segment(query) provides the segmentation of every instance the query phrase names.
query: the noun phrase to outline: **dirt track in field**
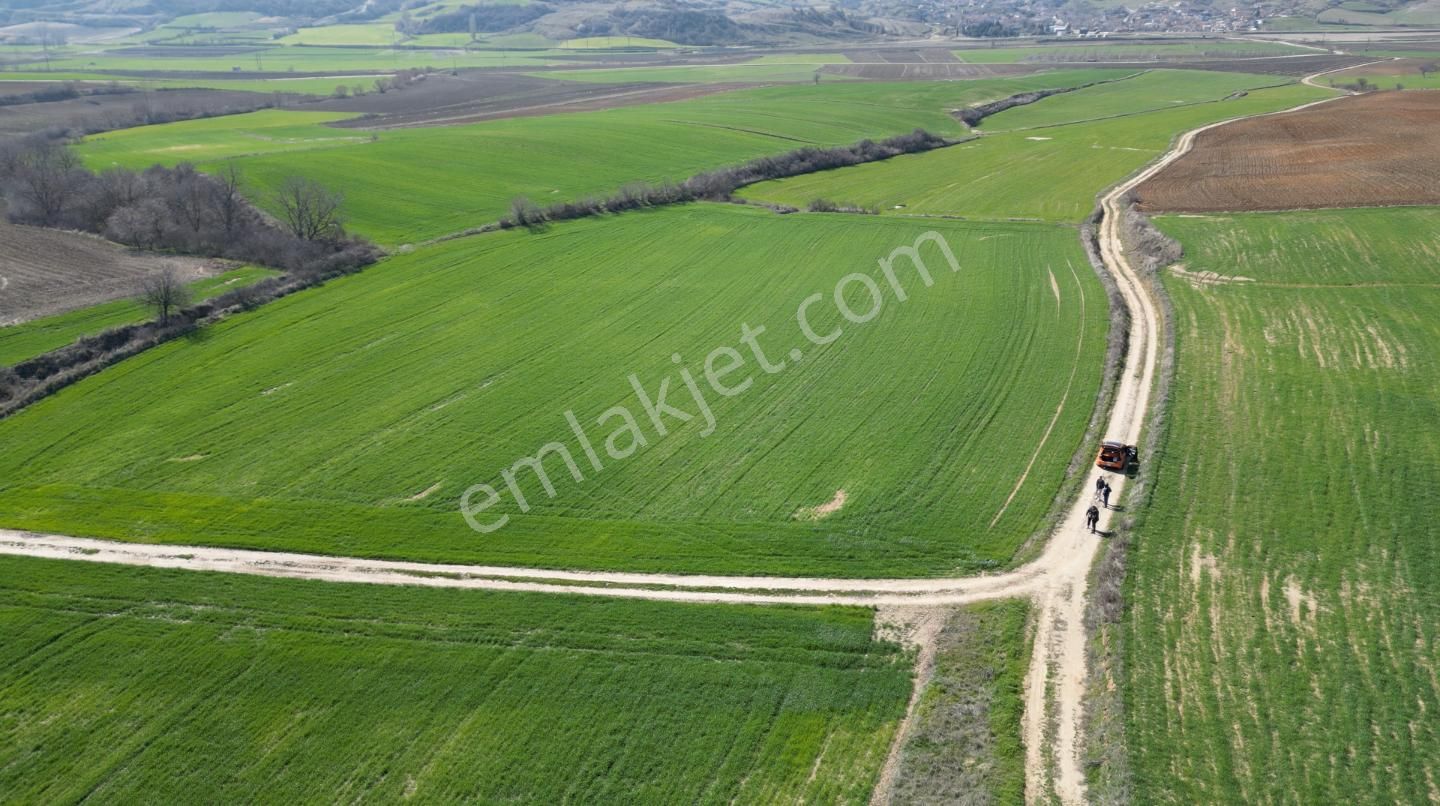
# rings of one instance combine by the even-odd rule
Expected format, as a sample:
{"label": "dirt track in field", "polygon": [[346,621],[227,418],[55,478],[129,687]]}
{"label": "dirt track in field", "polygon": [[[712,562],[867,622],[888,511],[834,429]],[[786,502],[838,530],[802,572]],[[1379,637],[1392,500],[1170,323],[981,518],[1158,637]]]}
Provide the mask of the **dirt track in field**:
{"label": "dirt track in field", "polygon": [[1245,120],[1201,134],[1191,152],[1137,188],[1141,209],[1148,212],[1204,212],[1305,209],[1440,203],[1440,98],[1440,91],[1394,92],[1390,91],[1347,97],[1317,107]]}

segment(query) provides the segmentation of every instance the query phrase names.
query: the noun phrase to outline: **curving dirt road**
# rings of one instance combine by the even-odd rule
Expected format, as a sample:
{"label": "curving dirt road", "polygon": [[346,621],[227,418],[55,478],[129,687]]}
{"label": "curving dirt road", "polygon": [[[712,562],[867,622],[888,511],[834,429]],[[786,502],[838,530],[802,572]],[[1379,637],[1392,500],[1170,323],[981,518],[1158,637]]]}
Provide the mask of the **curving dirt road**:
{"label": "curving dirt road", "polygon": [[[509,567],[435,564],[189,546],[126,543],[0,529],[0,553],[93,562],[345,582],[535,592],[693,602],[764,604],[838,604],[915,609],[933,623],[933,608],[1028,595],[1036,600],[1037,628],[1031,665],[1027,676],[1023,725],[1026,752],[1026,802],[1084,803],[1085,785],[1080,749],[1087,639],[1083,621],[1089,572],[1101,539],[1086,532],[1084,521],[1099,470],[1092,466],[1075,501],[1036,560],[1008,573],[949,579],[850,579],[747,577],[564,571]],[[1166,156],[1104,195],[1099,241],[1103,260],[1114,277],[1132,318],[1127,353],[1104,437],[1137,444],[1146,419],[1159,355],[1160,310],[1124,254],[1119,225],[1125,193],[1189,151],[1197,134],[1232,121],[1222,121],[1183,134]],[[909,720],[907,713],[875,795],[883,800]],[[1124,477],[1109,475],[1116,499],[1123,500]],[[1112,512],[1102,511],[1100,529],[1107,531]],[[921,636],[921,659],[930,650]],[[915,685],[923,684],[923,665]]]}

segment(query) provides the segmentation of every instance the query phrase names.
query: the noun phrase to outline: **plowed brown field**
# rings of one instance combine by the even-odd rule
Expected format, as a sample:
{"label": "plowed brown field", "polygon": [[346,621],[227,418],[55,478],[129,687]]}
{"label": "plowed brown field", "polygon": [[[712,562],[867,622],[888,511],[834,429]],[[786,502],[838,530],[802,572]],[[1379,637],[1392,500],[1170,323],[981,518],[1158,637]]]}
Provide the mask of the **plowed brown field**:
{"label": "plowed brown field", "polygon": [[1243,120],[1207,131],[1197,137],[1192,151],[1137,187],[1136,194],[1144,211],[1195,212],[1296,209],[1440,203],[1440,104],[1440,91],[1381,92],[1341,99],[1304,110]]}
{"label": "plowed brown field", "polygon": [[171,267],[188,281],[223,271],[230,263],[194,258],[162,256],[130,250],[97,237],[79,233],[16,225],[0,220],[0,327],[27,320],[137,293],[138,280],[146,274]]}

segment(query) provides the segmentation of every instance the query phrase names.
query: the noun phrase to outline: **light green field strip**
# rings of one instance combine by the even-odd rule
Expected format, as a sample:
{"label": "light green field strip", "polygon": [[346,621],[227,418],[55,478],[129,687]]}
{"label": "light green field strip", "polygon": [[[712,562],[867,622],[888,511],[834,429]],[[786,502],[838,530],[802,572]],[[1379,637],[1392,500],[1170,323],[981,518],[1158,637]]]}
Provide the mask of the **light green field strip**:
{"label": "light green field strip", "polygon": [[[891,160],[753,185],[741,191],[744,197],[804,207],[816,198],[880,208],[882,212],[984,218],[1026,218],[1051,221],[1077,222],[1091,211],[1097,190],[1109,186],[1165,152],[1175,135],[1209,122],[1287,108],[1334,94],[1330,91],[1298,84],[1254,92],[1242,98],[1033,131],[989,134],[979,140],[925,154],[898,157]],[[1063,95],[1037,102],[1035,107],[1067,97]]]}
{"label": "light green field strip", "polygon": [[[369,71],[382,72],[428,66],[439,68],[498,66],[539,66],[548,63],[544,52],[489,50],[416,50],[404,48],[273,46],[251,52],[217,56],[166,56],[152,57],[113,55],[108,52],[94,52],[53,60],[50,66],[54,71],[87,72],[110,70],[121,71],[183,71],[236,72],[236,78],[255,73]],[[25,69],[38,70],[39,64],[31,64]]]}
{"label": "light green field strip", "polygon": [[[725,205],[696,205],[558,225],[543,234],[512,232],[447,242],[225,321],[200,342],[172,341],[63,391],[0,424],[0,479],[0,525],[80,535],[417,559],[602,569],[837,576],[933,575],[1002,565],[1043,522],[1092,410],[1107,324],[1104,297],[1070,228],[1029,225],[972,225],[839,215],[790,215]],[[648,435],[645,448],[575,482],[559,463],[554,499],[524,469],[515,477],[532,510],[503,501],[481,520],[510,516],[503,529],[484,535],[471,531],[457,509],[464,489],[480,482],[507,488],[501,471],[553,440],[568,440],[574,457],[583,453],[563,414],[569,409],[601,441],[618,430],[619,415],[596,424],[615,405],[630,405]],[[931,229],[943,234],[963,269],[953,274],[940,254],[928,255],[936,285],[926,290],[903,258],[897,264],[912,293],[823,347],[805,340],[795,321],[799,303],[856,271],[879,276],[876,261]],[[768,328],[762,348],[786,368],[768,375],[752,356],[753,389],[731,398],[710,394],[713,432],[691,396],[689,423],[666,417],[663,438],[636,397],[635,382],[651,397],[668,377],[671,402],[684,393],[672,353],[693,370],[716,348],[739,344],[742,324]],[[812,307],[814,332],[827,335],[840,320],[833,302]],[[1032,453],[1038,458],[1009,507],[992,527]],[[821,520],[806,514],[838,498],[837,510]],[[621,454],[632,439],[621,433],[612,445]]]}
{"label": "light green field strip", "polygon": [[1134,77],[1044,99],[1040,102],[1013,108],[987,118],[980,125],[986,132],[1033,128],[1163,110],[1192,104],[1219,101],[1237,93],[1284,85],[1295,80],[1286,77],[1180,70],[1150,70]]}
{"label": "light green field strip", "polygon": [[197,162],[202,168],[229,157],[260,155],[240,162],[254,196],[263,203],[266,190],[294,173],[309,176],[344,192],[351,227],[387,245],[412,242],[476,227],[505,215],[513,198],[524,195],[542,204],[610,193],[629,181],[678,181],[696,173],[810,145],[832,146],[908,132],[917,127],[958,138],[965,128],[948,115],[951,109],[1036,88],[1072,85],[1122,73],[1115,71],[1075,71],[982,82],[893,83],[779,87],[720,94],[689,101],[565,115],[509,119],[462,126],[371,132],[315,125],[345,115],[278,111],[131,129],[87,139],[78,149],[92,169],[120,165],[139,169],[154,163]]}
{"label": "light green field strip", "polygon": [[1172,44],[1125,44],[1121,43],[1061,45],[1039,47],[958,49],[952,52],[960,61],[970,63],[1061,62],[1180,59],[1203,57],[1224,58],[1272,56],[1292,56],[1302,52],[1295,47],[1279,43],[1259,41],[1247,42],[1228,40],[1216,40],[1212,42],[1179,42]]}
{"label": "light green field strip", "polygon": [[[95,334],[112,327],[143,322],[152,315],[136,300],[122,299],[6,327],[0,327],[0,366],[12,365],[66,345],[83,336]],[[248,266],[191,283],[190,288],[195,300],[200,301],[234,289],[250,285],[278,272]]]}
{"label": "light green field strip", "polygon": [[1435,390],[1440,383],[1440,277],[1433,240],[1440,209],[1388,209],[1164,218],[1158,224],[1186,245],[1185,270],[1218,273],[1218,283],[1165,276],[1174,304],[1178,352],[1168,432],[1158,462],[1159,476],[1132,554],[1127,596],[1126,718],[1136,802],[1164,804],[1234,802],[1419,803],[1434,799],[1440,773],[1440,581],[1440,541],[1440,429]]}
{"label": "light green field strip", "polygon": [[87,137],[79,151],[89,166],[96,170],[119,166],[139,170],[154,164],[174,165],[183,162],[200,163],[249,155],[301,150],[330,149],[348,144],[367,143],[371,140],[369,133],[323,126],[325,122],[353,118],[355,113],[272,110],[119,130]]}
{"label": "light green field strip", "polygon": [[864,802],[877,776],[910,691],[908,657],[894,645],[871,639],[873,613],[862,609],[717,606],[586,600],[560,596],[315,583],[0,557],[0,788],[7,801],[62,802],[75,800],[229,802],[399,801],[403,800],[655,803]]}

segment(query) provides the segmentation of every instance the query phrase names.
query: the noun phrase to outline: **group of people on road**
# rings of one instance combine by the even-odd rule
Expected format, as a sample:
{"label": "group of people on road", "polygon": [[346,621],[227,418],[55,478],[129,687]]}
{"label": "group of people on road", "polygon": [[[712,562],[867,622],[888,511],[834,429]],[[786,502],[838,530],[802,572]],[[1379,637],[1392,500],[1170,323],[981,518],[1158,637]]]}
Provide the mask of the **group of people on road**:
{"label": "group of people on road", "polygon": [[1109,509],[1108,500],[1111,488],[1104,476],[1097,478],[1094,498],[1099,505],[1093,504],[1086,512],[1086,526],[1092,534],[1098,533],[1098,524],[1100,513],[1099,506]]}

